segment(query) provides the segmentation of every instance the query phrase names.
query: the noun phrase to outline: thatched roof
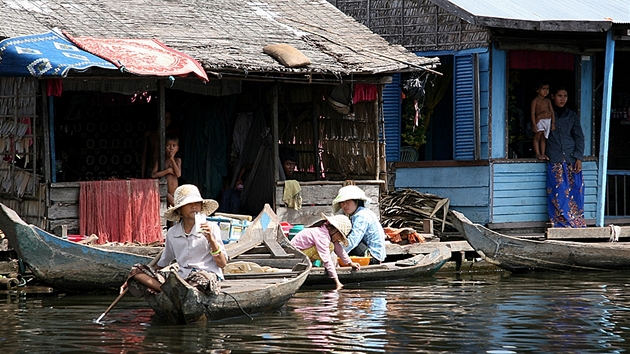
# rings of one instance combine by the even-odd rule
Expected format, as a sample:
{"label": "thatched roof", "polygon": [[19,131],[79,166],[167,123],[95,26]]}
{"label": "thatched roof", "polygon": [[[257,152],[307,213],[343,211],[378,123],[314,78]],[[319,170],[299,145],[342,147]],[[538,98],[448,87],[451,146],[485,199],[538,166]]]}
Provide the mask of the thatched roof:
{"label": "thatched roof", "polygon": [[[392,45],[324,0],[268,0],[264,2],[250,2],[239,0],[181,0],[175,1],[153,0],[50,0],[34,1],[0,0],[0,39],[45,32],[56,27],[74,36],[114,37],[121,38],[156,38],[171,47],[186,53],[199,61],[207,71],[252,73],[261,72],[272,72],[288,74],[320,73],[326,75],[377,74],[407,71],[422,66],[433,67],[438,59],[419,57],[398,45]],[[288,69],[262,51],[266,44],[287,43],[304,53],[313,63],[307,67]]]}

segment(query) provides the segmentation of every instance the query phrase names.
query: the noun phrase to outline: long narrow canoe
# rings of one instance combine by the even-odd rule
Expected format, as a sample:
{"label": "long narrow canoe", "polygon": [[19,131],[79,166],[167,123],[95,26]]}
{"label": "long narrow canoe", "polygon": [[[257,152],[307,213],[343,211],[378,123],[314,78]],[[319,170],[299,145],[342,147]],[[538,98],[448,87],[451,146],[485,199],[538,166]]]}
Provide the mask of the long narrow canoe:
{"label": "long narrow canoe", "polygon": [[[431,276],[441,268],[443,264],[451,258],[451,251],[446,247],[439,247],[428,254],[419,254],[407,259],[375,265],[362,266],[357,272],[350,267],[337,267],[336,269],[338,278],[342,284],[367,282],[370,281],[389,281],[427,276]],[[312,269],[305,283],[307,285],[330,284],[334,284],[334,282],[328,275],[324,267],[318,267]]]}
{"label": "long narrow canoe", "polygon": [[110,251],[69,241],[49,233],[37,227],[26,223],[10,208],[0,203],[0,228],[23,261],[33,273],[38,280],[61,290],[72,292],[115,292],[126,279],[132,265],[138,263],[148,263],[153,257],[118,251]]}
{"label": "long narrow canoe", "polygon": [[[624,270],[630,269],[630,242],[583,242],[552,240],[539,241],[509,236],[496,232],[478,224],[473,223],[462,214],[452,210],[455,217],[452,221],[479,255],[488,262],[513,272],[522,272],[540,270],[567,271],[591,271]],[[589,230],[575,229],[576,234],[582,233]]]}

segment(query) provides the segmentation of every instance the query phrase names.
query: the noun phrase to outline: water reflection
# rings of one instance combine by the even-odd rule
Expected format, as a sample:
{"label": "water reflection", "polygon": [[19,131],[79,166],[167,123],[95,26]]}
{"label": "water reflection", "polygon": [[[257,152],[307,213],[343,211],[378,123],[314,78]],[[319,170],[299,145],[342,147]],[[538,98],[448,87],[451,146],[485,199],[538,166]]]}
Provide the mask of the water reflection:
{"label": "water reflection", "polygon": [[382,351],[388,343],[384,323],[387,317],[388,309],[384,291],[360,291],[356,290],[350,293],[345,291],[308,292],[301,293],[291,302],[291,306],[297,314],[301,315],[301,319],[306,323],[306,336],[310,341],[307,346],[315,350],[328,351]]}
{"label": "water reflection", "polygon": [[280,311],[254,316],[252,321],[246,317],[192,325],[171,325],[160,323],[142,301],[126,297],[100,324],[94,321],[112,301],[112,296],[58,296],[24,297],[0,295],[0,344],[6,352],[20,353],[285,353],[327,352],[340,353],[396,353],[419,352],[496,353],[538,353],[579,352],[618,353],[630,349],[628,343],[630,299],[624,275],[612,273],[507,275],[503,273],[462,276],[442,276],[405,282],[348,286],[340,291],[313,289],[301,291]]}

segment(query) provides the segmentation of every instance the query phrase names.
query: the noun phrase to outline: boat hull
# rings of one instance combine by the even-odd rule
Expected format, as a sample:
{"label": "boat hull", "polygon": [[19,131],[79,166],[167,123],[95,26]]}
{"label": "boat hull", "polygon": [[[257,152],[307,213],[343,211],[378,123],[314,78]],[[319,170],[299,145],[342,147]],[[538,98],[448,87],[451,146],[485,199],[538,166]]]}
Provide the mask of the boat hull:
{"label": "boat hull", "polygon": [[[158,317],[167,322],[183,324],[201,321],[217,320],[271,311],[282,307],[297,292],[309,273],[305,272],[290,280],[280,278],[263,280],[246,279],[228,280],[221,283],[222,289],[219,295],[206,295],[190,285],[173,271],[162,286],[162,292],[158,294],[147,297],[147,301]],[[252,280],[256,282],[256,286],[252,287]]]}
{"label": "boat hull", "polygon": [[540,241],[524,239],[501,234],[478,224],[474,224],[459,212],[453,211],[454,218],[453,222],[477,253],[488,262],[513,272],[523,272],[540,270],[563,271],[597,271],[626,270],[630,269],[630,243],[624,242],[605,242],[593,243],[551,240]]}
{"label": "boat hull", "polygon": [[[388,262],[377,265],[370,265],[362,267],[357,272],[350,267],[337,267],[336,271],[339,280],[342,284],[357,283],[371,281],[389,281],[426,276],[431,276],[441,268],[443,264],[451,258],[451,251],[446,247],[439,247],[429,254],[420,254],[404,260],[396,262]],[[319,267],[317,268],[312,268],[305,283],[307,285],[330,284],[334,284],[334,281],[328,275],[325,268]]]}
{"label": "boat hull", "polygon": [[229,264],[240,262],[255,265],[261,269],[267,268],[269,272],[254,273],[250,272],[229,273],[224,270],[225,281],[221,281],[221,292],[217,295],[207,295],[190,285],[175,272],[170,272],[165,283],[161,287],[161,292],[156,295],[151,295],[146,298],[148,303],[153,309],[157,316],[168,322],[182,324],[200,321],[215,320],[258,313],[276,309],[282,306],[300,289],[307,277],[311,267],[308,257],[292,245],[284,235],[280,227],[280,221],[268,204],[263,210],[237,242],[228,244],[226,250],[230,258]]}
{"label": "boat hull", "polygon": [[56,236],[34,226],[27,224],[11,209],[0,203],[0,228],[20,257],[38,280],[61,290],[71,292],[107,292],[118,291],[119,287],[126,279],[132,265],[138,263],[147,263],[153,258],[145,256],[124,252],[109,251],[90,246],[75,243]]}

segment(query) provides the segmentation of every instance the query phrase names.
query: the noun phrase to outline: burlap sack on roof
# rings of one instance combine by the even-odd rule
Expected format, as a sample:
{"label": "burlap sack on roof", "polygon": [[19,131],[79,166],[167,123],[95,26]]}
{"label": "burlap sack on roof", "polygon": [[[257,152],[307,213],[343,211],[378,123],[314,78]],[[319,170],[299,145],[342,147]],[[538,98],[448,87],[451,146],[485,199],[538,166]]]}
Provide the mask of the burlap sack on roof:
{"label": "burlap sack on roof", "polygon": [[263,52],[271,56],[282,64],[287,67],[296,67],[305,66],[311,64],[310,59],[297,49],[287,44],[274,44],[272,45],[268,45],[263,48]]}

